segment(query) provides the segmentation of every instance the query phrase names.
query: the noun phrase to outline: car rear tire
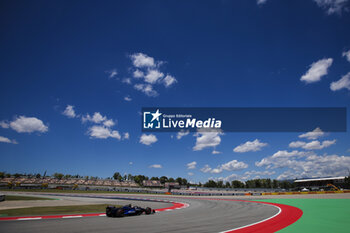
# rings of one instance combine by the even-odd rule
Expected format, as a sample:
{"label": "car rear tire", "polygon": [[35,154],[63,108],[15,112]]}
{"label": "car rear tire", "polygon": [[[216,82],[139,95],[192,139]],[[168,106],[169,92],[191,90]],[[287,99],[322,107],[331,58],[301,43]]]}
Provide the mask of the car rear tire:
{"label": "car rear tire", "polygon": [[106,209],[106,216],[108,217],[112,217],[113,216],[112,211],[113,208],[116,208],[113,206],[108,206]]}
{"label": "car rear tire", "polygon": [[150,214],[152,213],[152,209],[148,207],[145,209],[145,214],[149,215]]}

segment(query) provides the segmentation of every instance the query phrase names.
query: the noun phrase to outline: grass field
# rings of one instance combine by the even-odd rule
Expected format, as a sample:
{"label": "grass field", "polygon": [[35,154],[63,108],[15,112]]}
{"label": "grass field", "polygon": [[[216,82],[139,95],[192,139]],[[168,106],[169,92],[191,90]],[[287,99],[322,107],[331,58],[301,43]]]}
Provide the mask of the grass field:
{"label": "grass field", "polygon": [[19,201],[28,200],[55,200],[57,199],[49,198],[38,197],[22,196],[10,195],[6,195],[5,200],[6,201],[17,201],[21,200]]}
{"label": "grass field", "polygon": [[0,211],[0,216],[25,216],[46,215],[67,214],[75,214],[96,213],[104,213],[108,205],[106,204],[96,204],[94,205],[63,206],[41,207],[21,208],[15,209],[1,210]]}
{"label": "grass field", "polygon": [[[103,193],[110,194],[114,193],[123,194],[144,194],[155,195],[152,193],[134,192],[128,192],[110,191],[105,191],[87,190],[68,190],[50,189],[12,189],[14,190],[9,189],[8,190],[4,190],[4,191],[15,192],[37,192],[56,193]],[[159,195],[166,195],[162,193],[160,194],[156,194]]]}
{"label": "grass field", "polygon": [[278,232],[285,233],[308,233],[312,232],[323,233],[328,233],[332,232],[337,233],[346,233],[350,232],[350,223],[349,219],[350,215],[350,199],[268,199],[266,200],[256,200],[259,201],[263,201],[267,202],[284,204],[297,207],[303,211],[303,215],[298,221],[284,229]]}

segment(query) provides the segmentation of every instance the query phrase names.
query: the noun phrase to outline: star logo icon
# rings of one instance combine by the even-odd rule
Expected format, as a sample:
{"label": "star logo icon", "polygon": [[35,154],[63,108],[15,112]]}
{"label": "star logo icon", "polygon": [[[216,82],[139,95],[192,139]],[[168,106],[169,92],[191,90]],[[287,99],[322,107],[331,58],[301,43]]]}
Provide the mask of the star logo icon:
{"label": "star logo icon", "polygon": [[155,120],[159,121],[159,116],[163,115],[161,114],[163,113],[159,113],[159,109],[156,109],[158,110],[154,113],[151,113],[152,117],[153,115],[151,122],[153,122]]}

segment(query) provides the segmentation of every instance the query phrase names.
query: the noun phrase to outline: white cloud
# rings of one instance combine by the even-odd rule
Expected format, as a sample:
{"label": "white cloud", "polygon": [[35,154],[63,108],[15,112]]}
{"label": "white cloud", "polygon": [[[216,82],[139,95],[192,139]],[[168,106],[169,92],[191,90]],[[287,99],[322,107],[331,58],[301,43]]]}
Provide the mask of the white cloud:
{"label": "white cloud", "polygon": [[212,169],[212,167],[211,169],[209,165],[205,165],[204,167],[200,169],[202,172],[206,173],[211,171]]}
{"label": "white cloud", "polygon": [[190,176],[193,176],[195,174],[191,172],[188,172],[189,177]]}
{"label": "white cloud", "polygon": [[179,131],[176,136],[177,139],[181,139],[183,137],[188,135],[189,133],[189,131]]}
{"label": "white cloud", "polygon": [[346,5],[348,1],[349,0],[314,0],[317,4],[320,7],[326,9],[328,15],[335,14],[341,14],[343,10],[348,10],[348,7],[347,9]]}
{"label": "white cloud", "polygon": [[212,168],[208,165],[206,165],[200,170],[205,173],[211,172],[209,173],[216,173],[214,174],[220,173],[224,171],[235,171],[244,169],[248,167],[248,164],[244,163],[245,162],[240,162],[236,160],[232,160],[224,164],[219,165],[217,168]]}
{"label": "white cloud", "polygon": [[111,119],[107,120],[106,119],[103,123],[103,125],[107,127],[111,127],[115,125],[115,122]]}
{"label": "white cloud", "polygon": [[130,136],[128,132],[125,132],[123,135],[123,139],[125,139],[125,140],[130,138]]}
{"label": "white cloud", "polygon": [[187,169],[195,169],[197,164],[197,163],[198,162],[194,161],[192,162],[191,162],[186,165],[187,167]]}
{"label": "white cloud", "polygon": [[306,138],[310,140],[314,140],[325,135],[325,134],[318,126],[317,128],[310,132],[308,132],[304,134],[299,135],[298,137],[301,138]]}
{"label": "white cloud", "polygon": [[122,79],[122,82],[130,85],[132,83],[131,78],[126,78]]}
{"label": "white cloud", "polygon": [[[132,75],[137,83],[134,86],[135,89],[142,92],[148,96],[152,96],[153,97],[158,96],[158,92],[155,89],[154,85],[159,84],[164,84],[165,87],[169,87],[178,81],[175,78],[169,74],[164,78],[165,74],[161,71],[160,66],[165,62],[159,61],[155,61],[154,58],[142,53],[135,53],[130,56],[133,66],[132,71]],[[131,84],[130,78],[127,83]]]}
{"label": "white cloud", "polygon": [[9,128],[10,126],[8,122],[6,121],[0,121],[0,126],[3,128]]}
{"label": "white cloud", "polygon": [[259,151],[264,147],[268,145],[269,144],[261,142],[257,139],[253,140],[255,141],[248,141],[246,142],[247,143],[241,144],[233,149],[234,152],[244,153],[245,152],[254,151]]}
{"label": "white cloud", "polygon": [[294,141],[290,143],[289,146],[289,147],[293,148],[297,148],[302,147],[306,144],[306,142],[300,141]]}
{"label": "white cloud", "polygon": [[346,75],[342,76],[342,78],[337,81],[331,83],[330,85],[330,89],[333,91],[341,90],[341,89],[345,88],[349,90],[350,90],[350,73],[349,71]]}
{"label": "white cloud", "polygon": [[217,132],[199,132],[194,135],[195,137],[196,135],[196,144],[193,148],[194,151],[197,151],[202,150],[208,147],[215,147],[219,145],[221,141],[220,135],[223,133]]}
{"label": "white cloud", "polygon": [[0,137],[0,142],[7,143],[18,144],[16,140],[11,140],[8,138],[1,136]]}
{"label": "white cloud", "polygon": [[230,182],[234,180],[243,180],[242,176],[236,174],[232,174],[226,177],[210,178],[209,179],[209,180],[222,181],[226,182]]}
{"label": "white cloud", "polygon": [[298,147],[308,150],[319,150],[330,146],[336,143],[336,140],[331,140],[333,141],[327,140],[326,140],[321,143],[320,141],[316,140],[308,143],[300,141],[291,142],[289,145],[289,147],[294,148],[300,148]]}
{"label": "white cloud", "polygon": [[107,74],[109,74],[109,78],[111,78],[115,77],[118,73],[116,69],[113,69],[109,71],[106,71]]}
{"label": "white cloud", "polygon": [[284,172],[278,176],[278,179],[287,179],[311,177],[318,177],[337,176],[344,175],[348,174],[348,169],[350,166],[350,156],[328,155],[318,155],[313,152],[304,152],[294,151],[290,152],[284,151],[278,151],[273,155],[269,157],[264,158],[260,161],[256,162],[256,166],[260,167],[264,166],[268,169],[284,169]]}
{"label": "white cloud", "polygon": [[69,118],[75,118],[76,116],[75,109],[74,111],[74,106],[70,105],[67,105],[66,109],[64,110],[62,114],[68,117]]}
{"label": "white cloud", "polygon": [[229,162],[221,165],[220,168],[222,170],[232,171],[241,170],[246,168],[249,166],[246,163],[237,161],[238,160],[233,160]]}
{"label": "white cloud", "polygon": [[285,150],[281,151],[279,151],[272,155],[272,156],[264,158],[260,161],[258,161],[254,164],[258,167],[266,166],[267,169],[276,168],[280,168],[289,165],[292,157],[300,157],[304,156],[308,153],[314,153],[312,152],[300,152],[296,150],[289,152]]}
{"label": "white cloud", "polygon": [[212,154],[221,154],[222,152],[215,150],[214,151],[213,149]]}
{"label": "white cloud", "polygon": [[132,101],[132,98],[128,96],[126,96],[125,95],[124,100],[129,102]]}
{"label": "white cloud", "polygon": [[96,112],[92,115],[94,116],[90,116],[90,114],[86,114],[86,115],[81,117],[81,119],[83,123],[87,122],[91,122],[97,124],[101,124],[109,128],[114,126],[115,124],[115,123],[112,119],[108,119],[105,115],[104,117],[100,112]]}
{"label": "white cloud", "polygon": [[152,85],[148,84],[135,84],[134,87],[135,89],[140,91],[144,93],[148,96],[150,96],[154,97],[158,95],[158,92],[153,89]]}
{"label": "white cloud", "polygon": [[141,53],[134,53],[136,54],[132,54],[130,57],[134,66],[139,68],[142,67],[154,67],[155,65],[155,63],[154,58],[148,56],[148,55]]}
{"label": "white cloud", "polygon": [[320,81],[322,76],[327,75],[328,71],[328,68],[332,65],[333,59],[331,58],[327,58],[329,59],[322,59],[316,62],[312,63],[309,70],[302,76],[300,80],[303,81],[305,81],[307,83],[312,83]]}
{"label": "white cloud", "polygon": [[129,165],[133,165],[133,162],[129,162]]}
{"label": "white cloud", "polygon": [[121,138],[121,137],[118,131],[110,129],[110,128],[103,126],[97,125],[93,125],[95,126],[90,127],[87,133],[88,133],[89,136],[93,138],[104,139],[106,139],[110,137],[113,138],[120,140]]}
{"label": "white cloud", "polygon": [[233,174],[230,175],[226,177],[220,177],[215,179],[217,180],[221,180],[227,182],[227,181],[229,182],[235,180],[245,181],[249,179],[256,179],[262,177],[269,177],[274,174],[275,174],[275,171],[270,171],[266,170],[264,171],[257,171],[254,170],[250,171],[246,171],[243,175]]}
{"label": "white cloud", "polygon": [[350,62],[350,50],[346,51],[345,50],[342,54],[343,57],[346,57],[347,61]]}
{"label": "white cloud", "polygon": [[140,141],[139,142],[145,145],[150,145],[158,141],[157,137],[155,135],[151,134],[147,135],[148,134],[142,134],[140,138]]}
{"label": "white cloud", "polygon": [[158,80],[164,77],[164,74],[161,72],[157,70],[152,70],[154,69],[150,70],[149,70],[146,76],[144,76],[145,83],[146,82],[152,84],[156,83]]}
{"label": "white cloud", "polygon": [[137,69],[137,71],[136,69],[133,73],[133,77],[136,78],[143,78],[144,77],[144,73],[141,71]]}
{"label": "white cloud", "polygon": [[154,165],[150,165],[149,168],[162,168],[162,165],[158,164],[152,164]]}
{"label": "white cloud", "polygon": [[251,171],[246,171],[244,174],[244,175],[249,176],[255,175],[264,176],[270,176],[276,173],[274,172],[276,171],[267,171],[269,170],[261,171],[257,171],[253,170]]}
{"label": "white cloud", "polygon": [[9,127],[10,127],[14,130],[19,133],[31,133],[36,131],[39,132],[44,133],[48,131],[48,126],[47,126],[39,119],[35,117],[31,117],[19,116],[14,121],[10,122]]}
{"label": "white cloud", "polygon": [[257,4],[260,5],[264,4],[268,1],[266,0],[257,0]]}
{"label": "white cloud", "polygon": [[82,116],[82,119],[83,123],[88,121],[90,122],[97,123],[97,124],[107,120],[107,117],[106,116],[102,116],[99,112],[95,112],[93,116],[92,117],[88,114],[85,115],[87,116]]}
{"label": "white cloud", "polygon": [[165,87],[169,87],[177,82],[177,81],[173,76],[169,75],[167,75],[163,80]]}

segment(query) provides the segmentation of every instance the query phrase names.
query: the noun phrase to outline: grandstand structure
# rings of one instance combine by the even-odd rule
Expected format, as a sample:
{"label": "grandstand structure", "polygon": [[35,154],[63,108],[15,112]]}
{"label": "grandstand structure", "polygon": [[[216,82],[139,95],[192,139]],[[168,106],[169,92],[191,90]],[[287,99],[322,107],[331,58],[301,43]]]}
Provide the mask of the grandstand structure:
{"label": "grandstand structure", "polygon": [[346,176],[342,176],[338,177],[333,177],[319,178],[299,179],[295,180],[294,183],[299,187],[314,189],[331,189],[332,187],[341,188],[346,188],[345,177]]}
{"label": "grandstand structure", "polygon": [[134,187],[136,188],[140,186],[133,181],[122,181],[106,179],[88,179],[70,178],[66,179],[62,178],[63,179],[49,178],[33,178],[21,177],[17,178],[13,177],[5,178],[0,179],[0,187],[12,187],[35,188],[49,187],[53,188],[58,187],[71,188],[80,186],[84,186],[88,187],[90,186],[113,187]]}
{"label": "grandstand structure", "polygon": [[179,183],[177,182],[166,182],[163,184],[158,180],[145,180],[143,181],[143,185],[144,187],[157,188],[168,188],[170,187],[179,189],[181,187]]}

